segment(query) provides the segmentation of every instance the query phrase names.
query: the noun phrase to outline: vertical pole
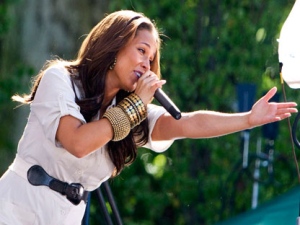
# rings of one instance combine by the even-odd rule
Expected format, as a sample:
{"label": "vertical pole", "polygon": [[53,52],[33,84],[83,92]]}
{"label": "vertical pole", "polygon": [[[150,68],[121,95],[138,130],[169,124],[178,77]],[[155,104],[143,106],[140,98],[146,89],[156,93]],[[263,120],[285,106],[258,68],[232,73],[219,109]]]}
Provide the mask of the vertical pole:
{"label": "vertical pole", "polygon": [[113,212],[117,225],[123,225],[118,209],[116,204],[112,193],[110,187],[108,183],[108,181],[106,181],[102,184],[106,192],[106,194],[108,199]]}
{"label": "vertical pole", "polygon": [[248,130],[244,130],[246,131],[242,131],[243,139],[243,161],[242,166],[244,169],[248,167],[248,163],[249,147],[250,131]]}
{"label": "vertical pole", "polygon": [[82,221],[82,225],[89,225],[89,221],[90,209],[90,201],[91,193],[88,194],[88,199],[87,201],[85,213]]}
{"label": "vertical pole", "polygon": [[110,216],[105,203],[103,195],[101,191],[100,186],[97,190],[96,188],[96,194],[97,192],[98,199],[100,203],[100,206],[101,208],[106,221],[107,225],[113,225],[113,223]]}
{"label": "vertical pole", "polygon": [[253,176],[254,178],[253,188],[252,195],[252,206],[251,204],[252,209],[254,209],[256,208],[258,204],[259,186],[259,182],[258,182],[260,175],[260,160],[259,156],[261,152],[261,138],[258,138],[257,143],[256,155],[258,156],[255,161],[255,167]]}

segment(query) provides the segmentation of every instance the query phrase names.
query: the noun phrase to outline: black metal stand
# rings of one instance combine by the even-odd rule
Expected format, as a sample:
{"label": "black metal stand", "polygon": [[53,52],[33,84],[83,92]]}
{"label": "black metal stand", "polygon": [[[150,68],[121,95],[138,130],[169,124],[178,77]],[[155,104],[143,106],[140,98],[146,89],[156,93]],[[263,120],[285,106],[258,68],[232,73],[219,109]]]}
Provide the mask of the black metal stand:
{"label": "black metal stand", "polygon": [[[102,212],[107,225],[114,225],[113,221],[107,209],[105,200],[104,196],[102,192],[102,189],[104,189],[105,194],[112,210],[112,214],[116,225],[123,225],[119,212],[119,211],[116,204],[110,187],[108,181],[105,181],[99,188],[95,190],[100,206]],[[86,209],[83,220],[82,221],[82,225],[87,225],[89,224],[90,206],[91,197],[91,193],[90,192],[89,196]]]}
{"label": "black metal stand", "polygon": [[300,117],[300,112],[298,112],[298,113],[293,124],[292,131],[292,135],[294,144],[300,149],[300,144],[297,138],[297,128]]}

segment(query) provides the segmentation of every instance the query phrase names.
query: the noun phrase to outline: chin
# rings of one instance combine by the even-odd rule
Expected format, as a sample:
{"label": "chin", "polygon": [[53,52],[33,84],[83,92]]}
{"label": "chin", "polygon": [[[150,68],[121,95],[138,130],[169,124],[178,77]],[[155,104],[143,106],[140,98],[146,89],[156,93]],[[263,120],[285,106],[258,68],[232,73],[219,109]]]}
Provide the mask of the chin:
{"label": "chin", "polygon": [[135,91],[136,87],[136,84],[132,86],[127,89],[129,91],[127,92],[131,92]]}
{"label": "chin", "polygon": [[135,91],[135,87],[134,89],[128,90],[128,92],[134,92]]}

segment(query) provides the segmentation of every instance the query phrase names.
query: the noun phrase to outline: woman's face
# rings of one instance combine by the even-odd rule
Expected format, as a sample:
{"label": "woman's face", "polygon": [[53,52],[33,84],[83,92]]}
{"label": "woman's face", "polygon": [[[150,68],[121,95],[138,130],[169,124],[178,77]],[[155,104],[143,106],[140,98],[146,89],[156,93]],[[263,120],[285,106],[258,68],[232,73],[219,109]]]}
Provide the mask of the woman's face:
{"label": "woman's face", "polygon": [[136,87],[137,83],[139,77],[147,71],[150,70],[150,62],[154,59],[157,49],[156,39],[154,34],[148,30],[144,29],[137,32],[135,38],[130,41],[118,52],[116,65],[112,71],[113,81],[118,89],[122,89],[126,91],[134,91]]}

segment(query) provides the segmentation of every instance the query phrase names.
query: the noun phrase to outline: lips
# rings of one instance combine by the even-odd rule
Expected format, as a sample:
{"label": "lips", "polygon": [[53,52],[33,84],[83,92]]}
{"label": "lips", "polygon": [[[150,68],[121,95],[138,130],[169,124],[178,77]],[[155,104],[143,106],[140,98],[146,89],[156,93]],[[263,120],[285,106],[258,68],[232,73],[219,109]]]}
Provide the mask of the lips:
{"label": "lips", "polygon": [[141,77],[142,73],[138,71],[134,71],[134,72],[138,79]]}

